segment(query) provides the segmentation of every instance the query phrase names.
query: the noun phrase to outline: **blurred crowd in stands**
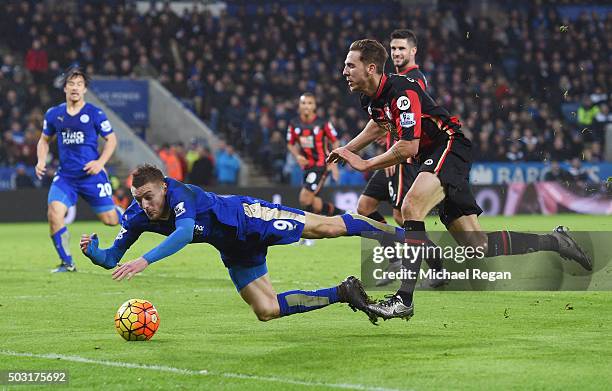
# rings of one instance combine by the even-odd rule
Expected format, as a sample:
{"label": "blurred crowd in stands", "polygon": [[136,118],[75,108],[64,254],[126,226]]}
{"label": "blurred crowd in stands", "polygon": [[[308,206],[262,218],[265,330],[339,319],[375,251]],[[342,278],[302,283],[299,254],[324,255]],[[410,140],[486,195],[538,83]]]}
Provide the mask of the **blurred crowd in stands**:
{"label": "blurred crowd in stands", "polygon": [[[164,86],[211,127],[226,142],[215,155],[205,146],[176,144],[160,147],[158,153],[176,177],[200,183],[235,183],[239,169],[233,148],[256,162],[277,181],[287,181],[291,173],[285,146],[285,130],[289,119],[296,115],[298,96],[305,91],[313,91],[318,99],[318,115],[332,120],[344,143],[361,130],[367,119],[359,107],[357,96],[349,94],[341,72],[347,49],[354,39],[375,37],[388,46],[388,34],[395,28],[413,28],[419,39],[417,62],[428,78],[430,93],[444,106],[463,120],[463,129],[474,142],[475,161],[603,161],[604,127],[611,122],[612,60],[612,14],[583,14],[574,23],[562,18],[552,3],[520,2],[512,10],[499,9],[492,18],[466,14],[462,6],[443,1],[449,7],[425,12],[417,7],[381,9],[375,16],[348,9],[335,13],[291,12],[281,6],[259,7],[254,14],[241,7],[217,17],[196,8],[177,15],[167,7],[140,15],[133,5],[86,4],[70,9],[70,3],[11,1],[0,3],[0,34],[3,38],[0,72],[0,165],[35,165],[35,150],[45,108],[65,100],[57,84],[63,69],[72,64],[80,64],[90,74],[157,78]],[[341,183],[363,183],[363,177],[358,173],[346,172]]]}

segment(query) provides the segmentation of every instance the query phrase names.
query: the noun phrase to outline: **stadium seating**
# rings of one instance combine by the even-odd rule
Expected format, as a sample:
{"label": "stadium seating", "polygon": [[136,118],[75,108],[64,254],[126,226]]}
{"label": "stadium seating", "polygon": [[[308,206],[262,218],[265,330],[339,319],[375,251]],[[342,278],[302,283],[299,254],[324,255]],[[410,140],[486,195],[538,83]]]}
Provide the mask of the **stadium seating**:
{"label": "stadium seating", "polygon": [[[431,94],[463,120],[465,130],[475,143],[475,155],[489,161],[556,159],[554,139],[560,139],[566,152],[562,159],[580,157],[594,162],[603,160],[601,144],[603,140],[602,124],[610,121],[610,116],[597,116],[591,126],[584,126],[573,118],[584,103],[583,97],[594,95],[588,108],[594,114],[608,110],[612,82],[607,55],[611,49],[606,39],[612,32],[612,14],[569,14],[553,5],[517,2],[517,8],[479,17],[468,16],[452,3],[441,2],[439,9],[403,8],[397,2],[373,15],[370,2],[347,3],[306,14],[292,2],[263,7],[242,7],[239,2],[228,2],[228,9],[217,18],[204,10],[175,14],[168,6],[139,15],[135,7],[117,2],[101,5],[86,4],[69,12],[40,2],[3,2],[0,7],[7,21],[0,29],[6,43],[0,71],[0,133],[0,165],[32,164],[33,145],[45,108],[63,99],[56,80],[64,68],[77,62],[91,74],[156,77],[180,100],[241,152],[250,156],[278,181],[284,178],[278,172],[284,158],[276,131],[284,132],[288,119],[294,115],[299,93],[311,89],[319,98],[318,114],[331,118],[339,132],[355,135],[366,123],[355,96],[348,95],[340,70],[349,43],[366,35],[388,43],[388,34],[395,28],[414,28],[420,40],[417,61],[428,77]],[[581,23],[570,24],[566,18],[574,15]]]}

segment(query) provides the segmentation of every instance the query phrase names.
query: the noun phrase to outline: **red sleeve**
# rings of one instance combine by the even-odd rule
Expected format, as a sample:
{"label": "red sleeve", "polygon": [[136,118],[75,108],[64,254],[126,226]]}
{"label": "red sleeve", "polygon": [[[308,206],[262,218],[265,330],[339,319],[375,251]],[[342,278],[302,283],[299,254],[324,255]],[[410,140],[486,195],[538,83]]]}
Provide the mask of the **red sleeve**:
{"label": "red sleeve", "polygon": [[400,139],[409,141],[415,139],[419,139],[421,136],[421,104],[419,95],[416,91],[408,89],[392,100],[392,112],[395,125],[400,134]]}
{"label": "red sleeve", "polygon": [[424,92],[425,91],[427,90],[427,87],[425,83],[422,79],[418,79],[417,81],[419,85],[420,85]]}
{"label": "red sleeve", "polygon": [[297,137],[295,133],[294,128],[291,124],[289,124],[287,130],[287,141],[290,145],[294,145],[297,139]]}
{"label": "red sleeve", "polygon": [[334,127],[331,122],[328,121],[325,125],[324,128],[325,133],[329,140],[333,143],[337,141],[337,133]]}

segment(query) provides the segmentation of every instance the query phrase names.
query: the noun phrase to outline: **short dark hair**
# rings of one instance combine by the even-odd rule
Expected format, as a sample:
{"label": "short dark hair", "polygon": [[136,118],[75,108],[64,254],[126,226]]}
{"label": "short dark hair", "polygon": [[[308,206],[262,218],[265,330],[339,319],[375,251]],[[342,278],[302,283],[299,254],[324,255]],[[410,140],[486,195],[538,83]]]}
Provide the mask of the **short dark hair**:
{"label": "short dark hair", "polygon": [[132,172],[132,187],[138,188],[148,183],[157,182],[164,182],[164,175],[161,170],[154,165],[150,164],[146,164],[140,165]]}
{"label": "short dark hair", "polygon": [[396,29],[391,33],[390,37],[391,41],[393,39],[406,39],[412,46],[417,47],[417,43],[418,43],[416,35],[413,30],[407,29]]}
{"label": "short dark hair", "polygon": [[384,70],[384,65],[388,57],[387,51],[381,43],[373,39],[362,39],[353,42],[350,47],[351,51],[360,51],[360,60],[365,63],[368,64],[374,63],[377,68],[377,73],[382,74]]}
{"label": "short dark hair", "polygon": [[316,99],[315,95],[311,92],[305,92],[301,94],[299,98],[304,97],[312,98],[316,100]]}
{"label": "short dark hair", "polygon": [[83,69],[77,66],[76,66],[68,68],[64,73],[63,80],[63,86],[65,87],[68,81],[76,77],[80,76],[84,79],[85,85],[87,88],[89,81],[89,79],[87,75]]}

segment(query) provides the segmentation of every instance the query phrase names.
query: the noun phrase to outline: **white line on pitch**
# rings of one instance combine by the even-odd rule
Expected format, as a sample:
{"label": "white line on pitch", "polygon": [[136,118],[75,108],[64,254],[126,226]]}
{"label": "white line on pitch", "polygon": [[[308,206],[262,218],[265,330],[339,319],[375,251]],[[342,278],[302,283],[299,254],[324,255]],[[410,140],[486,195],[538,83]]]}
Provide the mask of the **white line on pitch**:
{"label": "white line on pitch", "polygon": [[369,386],[358,384],[312,382],[294,379],[271,376],[261,376],[227,372],[217,373],[211,372],[207,370],[195,370],[158,365],[151,365],[113,361],[103,360],[98,360],[77,356],[72,356],[53,353],[45,354],[39,354],[27,352],[19,352],[4,350],[0,350],[0,355],[18,357],[24,357],[44,359],[59,360],[58,359],[70,362],[82,363],[114,367],[140,369],[174,373],[193,376],[214,376],[227,378],[260,381],[280,383],[313,387],[323,387],[345,389],[351,389],[369,391],[399,391],[396,389]]}

